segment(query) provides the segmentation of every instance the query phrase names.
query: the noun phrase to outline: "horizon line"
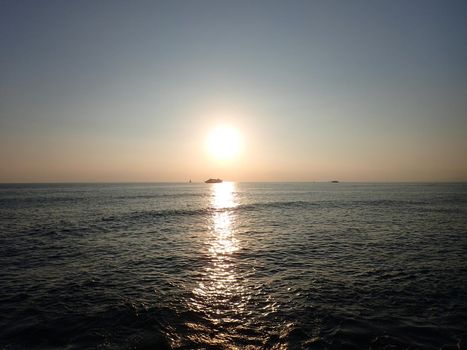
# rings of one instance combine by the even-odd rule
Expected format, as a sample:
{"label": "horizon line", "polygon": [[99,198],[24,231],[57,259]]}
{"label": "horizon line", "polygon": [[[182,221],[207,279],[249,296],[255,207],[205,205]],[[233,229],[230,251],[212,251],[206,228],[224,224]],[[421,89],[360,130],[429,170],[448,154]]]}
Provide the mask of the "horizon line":
{"label": "horizon line", "polygon": [[[46,181],[42,182],[0,182],[0,185],[19,185],[58,184],[204,184],[204,181],[194,181],[190,182],[186,181]],[[393,184],[402,183],[423,184],[436,183],[443,184],[456,183],[458,184],[467,183],[467,179],[465,180],[406,180],[384,181],[373,180],[367,181],[353,181],[337,180],[340,183],[359,183],[364,184],[373,183],[388,184],[395,183]],[[331,183],[336,180],[304,180],[268,181],[242,181],[226,180],[223,182],[246,183]]]}

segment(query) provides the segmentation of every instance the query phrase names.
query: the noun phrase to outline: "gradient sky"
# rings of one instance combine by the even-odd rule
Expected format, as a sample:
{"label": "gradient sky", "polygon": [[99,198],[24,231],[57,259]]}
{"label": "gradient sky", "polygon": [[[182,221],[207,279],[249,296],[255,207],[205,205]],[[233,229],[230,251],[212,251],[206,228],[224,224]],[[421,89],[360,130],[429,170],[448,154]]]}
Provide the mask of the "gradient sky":
{"label": "gradient sky", "polygon": [[[115,181],[201,181],[211,176],[240,181],[325,181],[335,179],[346,181],[467,181],[467,1],[396,1],[115,1],[2,1],[0,6],[0,182]],[[205,141],[210,130],[219,123],[228,123],[238,128],[244,141],[242,154],[230,162],[218,163],[205,151]]]}

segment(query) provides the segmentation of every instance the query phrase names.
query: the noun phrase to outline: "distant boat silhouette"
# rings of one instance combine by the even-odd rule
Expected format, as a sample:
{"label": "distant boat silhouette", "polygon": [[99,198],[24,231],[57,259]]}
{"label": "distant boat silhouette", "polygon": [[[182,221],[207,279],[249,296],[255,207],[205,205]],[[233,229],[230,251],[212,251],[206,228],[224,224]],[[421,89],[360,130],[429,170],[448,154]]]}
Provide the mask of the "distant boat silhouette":
{"label": "distant boat silhouette", "polygon": [[331,183],[338,183],[340,182],[336,180],[332,180],[334,181],[331,181]]}
{"label": "distant boat silhouette", "polygon": [[223,180],[218,178],[216,179],[211,178],[207,180],[206,179],[205,183],[222,183],[223,181]]}

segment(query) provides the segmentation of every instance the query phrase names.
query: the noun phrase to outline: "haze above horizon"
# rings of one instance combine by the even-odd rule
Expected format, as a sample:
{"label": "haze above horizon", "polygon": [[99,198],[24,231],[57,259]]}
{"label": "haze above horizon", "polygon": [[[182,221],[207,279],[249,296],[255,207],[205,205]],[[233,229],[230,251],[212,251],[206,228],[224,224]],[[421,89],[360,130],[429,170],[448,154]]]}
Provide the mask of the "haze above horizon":
{"label": "haze above horizon", "polygon": [[317,1],[139,1],[65,2],[44,0],[40,2],[7,0],[0,3],[0,182],[183,182],[217,177],[238,181],[448,181],[467,181],[467,33],[465,1],[353,1],[339,2]]}

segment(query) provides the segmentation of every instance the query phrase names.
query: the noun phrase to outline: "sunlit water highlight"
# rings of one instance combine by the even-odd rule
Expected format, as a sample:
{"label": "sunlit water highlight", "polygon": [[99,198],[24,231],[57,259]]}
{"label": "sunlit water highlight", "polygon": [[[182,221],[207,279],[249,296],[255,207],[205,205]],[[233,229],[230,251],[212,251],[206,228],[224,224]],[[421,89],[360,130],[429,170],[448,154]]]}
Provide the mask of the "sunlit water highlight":
{"label": "sunlit water highlight", "polygon": [[189,306],[195,311],[206,317],[206,322],[211,323],[211,327],[203,328],[204,332],[199,332],[199,325],[188,323],[195,333],[189,337],[194,343],[214,345],[223,345],[234,344],[234,339],[231,338],[231,330],[240,325],[245,312],[248,295],[241,281],[237,276],[235,265],[231,255],[239,249],[238,242],[235,237],[235,214],[232,209],[237,206],[234,196],[235,190],[235,184],[226,182],[226,183],[215,184],[211,186],[212,196],[212,226],[205,238],[206,249],[210,252],[209,267],[203,269],[200,283],[193,291],[193,297],[189,301]]}
{"label": "sunlit water highlight", "polygon": [[103,349],[365,349],[465,348],[467,321],[467,270],[465,259],[467,240],[467,186],[463,184],[239,184],[226,182],[221,184],[33,185],[0,185],[0,349],[98,348]]}

